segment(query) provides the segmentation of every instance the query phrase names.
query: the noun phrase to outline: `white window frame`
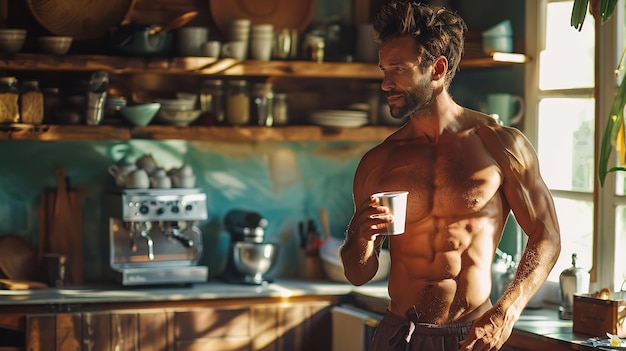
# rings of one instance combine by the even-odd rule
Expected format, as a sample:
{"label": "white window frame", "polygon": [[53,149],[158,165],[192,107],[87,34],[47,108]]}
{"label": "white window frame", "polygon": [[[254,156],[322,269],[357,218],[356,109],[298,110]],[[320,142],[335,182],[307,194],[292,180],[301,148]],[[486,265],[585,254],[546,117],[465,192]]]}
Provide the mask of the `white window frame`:
{"label": "white window frame", "polygon": [[[615,210],[618,205],[626,205],[626,196],[617,196],[615,190],[616,178],[614,173],[610,173],[606,179],[604,187],[600,187],[596,177],[593,194],[551,189],[553,196],[577,200],[594,201],[594,264],[591,270],[592,276],[590,290],[595,291],[608,286],[612,291],[619,290],[619,286],[614,286],[615,272],[614,265],[616,236],[615,219]],[[567,91],[539,91],[539,65],[537,59],[540,52],[545,46],[545,28],[546,8],[548,3],[565,0],[526,0],[526,15],[525,36],[526,52],[531,58],[525,67],[525,91],[526,111],[523,131],[532,143],[537,147],[538,133],[538,104],[541,98],[552,96],[581,96],[588,97],[590,92],[593,93],[593,89],[579,89]],[[614,72],[622,49],[616,46],[623,41],[617,36],[622,34],[617,24],[624,21],[624,3],[620,0],[616,12],[610,20],[601,25],[596,42],[596,93],[595,154],[598,154],[599,146],[617,88]],[[562,240],[567,240],[567,233],[561,232]],[[609,163],[615,163],[615,150]],[[545,295],[555,297],[553,290]],[[559,217],[560,222],[568,219]],[[601,55],[597,53],[616,53]]]}

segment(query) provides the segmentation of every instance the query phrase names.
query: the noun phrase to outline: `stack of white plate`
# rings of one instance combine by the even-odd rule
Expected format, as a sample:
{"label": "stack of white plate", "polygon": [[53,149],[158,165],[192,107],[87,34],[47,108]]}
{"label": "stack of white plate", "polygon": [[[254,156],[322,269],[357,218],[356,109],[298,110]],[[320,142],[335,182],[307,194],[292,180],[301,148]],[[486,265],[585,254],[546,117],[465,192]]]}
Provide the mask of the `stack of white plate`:
{"label": "stack of white plate", "polygon": [[311,113],[309,120],[312,123],[317,125],[333,127],[346,127],[351,128],[363,126],[368,123],[368,113],[363,111],[345,110],[320,110]]}

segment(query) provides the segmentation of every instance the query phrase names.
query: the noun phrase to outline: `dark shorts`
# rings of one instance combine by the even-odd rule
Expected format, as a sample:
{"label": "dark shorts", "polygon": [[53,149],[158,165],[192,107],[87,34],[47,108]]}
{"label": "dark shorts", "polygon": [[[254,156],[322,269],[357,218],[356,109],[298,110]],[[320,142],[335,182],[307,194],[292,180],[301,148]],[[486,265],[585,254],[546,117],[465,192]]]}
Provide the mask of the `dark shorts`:
{"label": "dark shorts", "polygon": [[414,310],[409,310],[404,318],[388,311],[384,314],[383,318],[376,329],[373,340],[368,351],[458,351],[460,348],[460,342],[466,338],[472,327],[472,322],[449,325],[438,325],[419,323]]}

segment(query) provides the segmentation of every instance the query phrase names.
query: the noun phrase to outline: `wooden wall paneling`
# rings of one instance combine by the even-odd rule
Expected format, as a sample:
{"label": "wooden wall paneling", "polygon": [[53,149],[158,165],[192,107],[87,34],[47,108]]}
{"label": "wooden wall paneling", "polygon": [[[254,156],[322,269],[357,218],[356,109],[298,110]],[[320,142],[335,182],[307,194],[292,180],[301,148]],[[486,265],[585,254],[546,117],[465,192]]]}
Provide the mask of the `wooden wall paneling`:
{"label": "wooden wall paneling", "polygon": [[278,343],[278,320],[277,307],[274,305],[261,305],[257,306],[254,306],[251,311],[252,316],[251,329],[252,350],[257,351],[277,351]]}
{"label": "wooden wall paneling", "polygon": [[35,314],[26,316],[26,349],[29,351],[56,351],[56,319],[54,314]]}
{"label": "wooden wall paneling", "polygon": [[130,313],[116,312],[111,314],[112,347],[116,351],[139,351],[138,342],[138,320],[137,313],[132,312]]}
{"label": "wooden wall paneling", "polygon": [[107,312],[97,312],[93,313],[83,313],[83,351],[108,351],[113,350],[112,343],[111,324],[111,315]]}
{"label": "wooden wall paneling", "polygon": [[82,351],[82,315],[79,313],[64,313],[56,315],[56,350],[63,351]]}
{"label": "wooden wall paneling", "polygon": [[165,311],[155,311],[153,312],[142,312],[138,313],[138,320],[139,350],[144,351],[168,351],[168,345],[174,340],[168,340],[167,327],[167,315]]}

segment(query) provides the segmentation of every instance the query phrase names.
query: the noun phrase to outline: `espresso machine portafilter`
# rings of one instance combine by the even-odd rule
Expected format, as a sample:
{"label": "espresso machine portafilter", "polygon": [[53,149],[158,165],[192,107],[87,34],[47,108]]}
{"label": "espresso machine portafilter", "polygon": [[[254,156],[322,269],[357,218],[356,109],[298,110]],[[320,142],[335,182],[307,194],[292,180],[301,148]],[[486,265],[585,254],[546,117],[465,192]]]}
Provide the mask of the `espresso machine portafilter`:
{"label": "espresso machine portafilter", "polygon": [[207,218],[206,201],[206,194],[199,189],[173,188],[171,189],[125,189],[106,194],[104,207],[108,220],[108,246],[109,263],[107,270],[112,279],[124,285],[185,284],[208,281],[208,267],[199,265],[203,249],[202,234],[197,226],[198,222]]}

